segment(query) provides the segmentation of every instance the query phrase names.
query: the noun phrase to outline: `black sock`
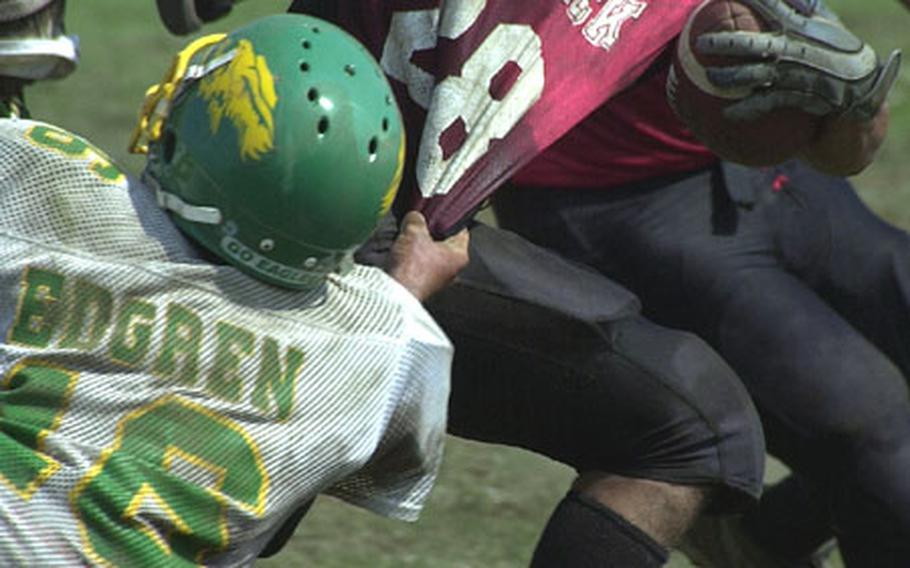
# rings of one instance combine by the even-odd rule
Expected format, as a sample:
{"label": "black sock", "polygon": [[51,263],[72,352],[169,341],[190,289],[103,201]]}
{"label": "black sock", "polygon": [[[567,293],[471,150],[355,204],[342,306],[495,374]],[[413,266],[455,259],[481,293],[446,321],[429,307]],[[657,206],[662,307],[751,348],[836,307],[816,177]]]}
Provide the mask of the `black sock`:
{"label": "black sock", "polygon": [[775,485],[766,489],[758,507],[745,515],[743,525],[748,534],[762,547],[777,557],[787,560],[797,560],[806,558],[825,542],[833,537],[829,514],[822,500],[814,494],[801,478],[792,474]]}
{"label": "black sock", "polygon": [[668,558],[668,552],[648,535],[611,510],[593,500],[575,492],[569,492],[553,512],[539,541],[532,560],[531,568],[656,568],[664,565]]}

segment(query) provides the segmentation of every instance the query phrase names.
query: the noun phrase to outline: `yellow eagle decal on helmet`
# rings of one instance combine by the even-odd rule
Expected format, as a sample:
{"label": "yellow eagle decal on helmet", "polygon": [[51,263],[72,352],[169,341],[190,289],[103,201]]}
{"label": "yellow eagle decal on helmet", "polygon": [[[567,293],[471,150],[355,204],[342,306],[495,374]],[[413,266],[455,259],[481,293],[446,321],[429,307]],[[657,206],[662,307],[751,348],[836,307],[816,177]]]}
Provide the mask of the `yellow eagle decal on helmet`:
{"label": "yellow eagle decal on helmet", "polygon": [[224,117],[228,118],[238,130],[241,158],[257,160],[274,147],[274,123],[273,112],[278,100],[273,77],[263,56],[257,55],[251,42],[242,38],[233,49],[237,51],[229,63],[217,69],[201,81],[199,91],[203,99],[207,102],[212,133],[217,133]]}

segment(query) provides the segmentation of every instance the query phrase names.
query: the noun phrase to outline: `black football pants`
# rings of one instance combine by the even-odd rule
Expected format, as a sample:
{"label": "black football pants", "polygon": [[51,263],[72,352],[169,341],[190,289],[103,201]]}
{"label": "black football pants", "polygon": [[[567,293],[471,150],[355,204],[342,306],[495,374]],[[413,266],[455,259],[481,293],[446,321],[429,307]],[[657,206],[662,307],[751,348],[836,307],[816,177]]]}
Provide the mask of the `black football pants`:
{"label": "black football pants", "polygon": [[662,328],[642,318],[636,296],[589,268],[565,260],[510,233],[479,224],[471,228],[470,263],[453,285],[431,298],[427,307],[455,344],[448,430],[457,436],[531,449],[583,471],[604,471],[637,478],[716,488],[713,508],[733,511],[753,502],[761,490],[764,444],[758,417],[749,396],[733,372],[707,345],[693,334]]}
{"label": "black football pants", "polygon": [[849,566],[863,568],[907,566],[910,555],[910,401],[906,379],[910,376],[910,240],[906,233],[883,222],[867,209],[846,181],[825,176],[794,162],[777,169],[751,170],[726,163],[702,172],[620,188],[575,190],[516,188],[499,192],[495,205],[500,224],[612,277],[640,296],[646,316],[663,325],[693,331],[710,343],[738,372],[760,411],[769,449],[802,476],[822,499]]}

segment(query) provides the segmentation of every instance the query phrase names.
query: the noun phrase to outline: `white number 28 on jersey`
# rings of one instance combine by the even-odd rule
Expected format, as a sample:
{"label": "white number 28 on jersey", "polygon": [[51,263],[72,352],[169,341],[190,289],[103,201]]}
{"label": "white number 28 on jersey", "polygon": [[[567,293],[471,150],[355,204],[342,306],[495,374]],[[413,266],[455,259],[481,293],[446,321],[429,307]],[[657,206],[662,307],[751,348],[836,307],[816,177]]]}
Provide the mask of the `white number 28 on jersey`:
{"label": "white number 28 on jersey", "polygon": [[[529,24],[499,23],[463,64],[458,74],[447,76],[436,85],[434,77],[411,61],[415,53],[435,48],[439,37],[456,41],[476,22],[486,6],[487,0],[446,1],[444,8],[398,12],[393,15],[381,58],[381,65],[389,76],[405,84],[413,101],[428,111],[417,158],[416,176],[423,197],[446,194],[470,167],[486,153],[492,140],[504,138],[541,96],[545,82],[541,40]],[[511,72],[513,81],[504,89],[496,89],[497,81]]]}

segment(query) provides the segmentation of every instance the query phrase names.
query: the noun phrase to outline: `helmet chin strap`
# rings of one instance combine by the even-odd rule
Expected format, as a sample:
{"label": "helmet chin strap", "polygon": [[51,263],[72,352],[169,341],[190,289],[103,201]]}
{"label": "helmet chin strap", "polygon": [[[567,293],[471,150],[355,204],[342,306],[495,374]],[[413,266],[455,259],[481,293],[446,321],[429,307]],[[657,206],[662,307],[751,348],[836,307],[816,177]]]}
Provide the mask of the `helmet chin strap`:
{"label": "helmet chin strap", "polygon": [[28,80],[58,79],[66,76],[74,70],[79,60],[79,41],[77,36],[59,36],[52,39],[41,39],[37,38],[0,40],[0,75]]}
{"label": "helmet chin strap", "polygon": [[213,225],[222,224],[223,216],[218,207],[193,205],[186,202],[176,195],[164,190],[153,176],[144,173],[141,180],[154,191],[157,204],[163,209],[172,212],[187,221],[197,223]]}
{"label": "helmet chin strap", "polygon": [[156,141],[160,138],[164,122],[170,110],[171,104],[186,81],[196,80],[220,66],[230,62],[236,52],[233,50],[202,65],[192,65],[191,60],[197,53],[218,43],[227,36],[223,32],[197,38],[175,56],[170,68],[162,81],[152,86],[147,90],[140,114],[139,121],[132,134],[128,147],[129,153],[147,154],[149,143]]}

